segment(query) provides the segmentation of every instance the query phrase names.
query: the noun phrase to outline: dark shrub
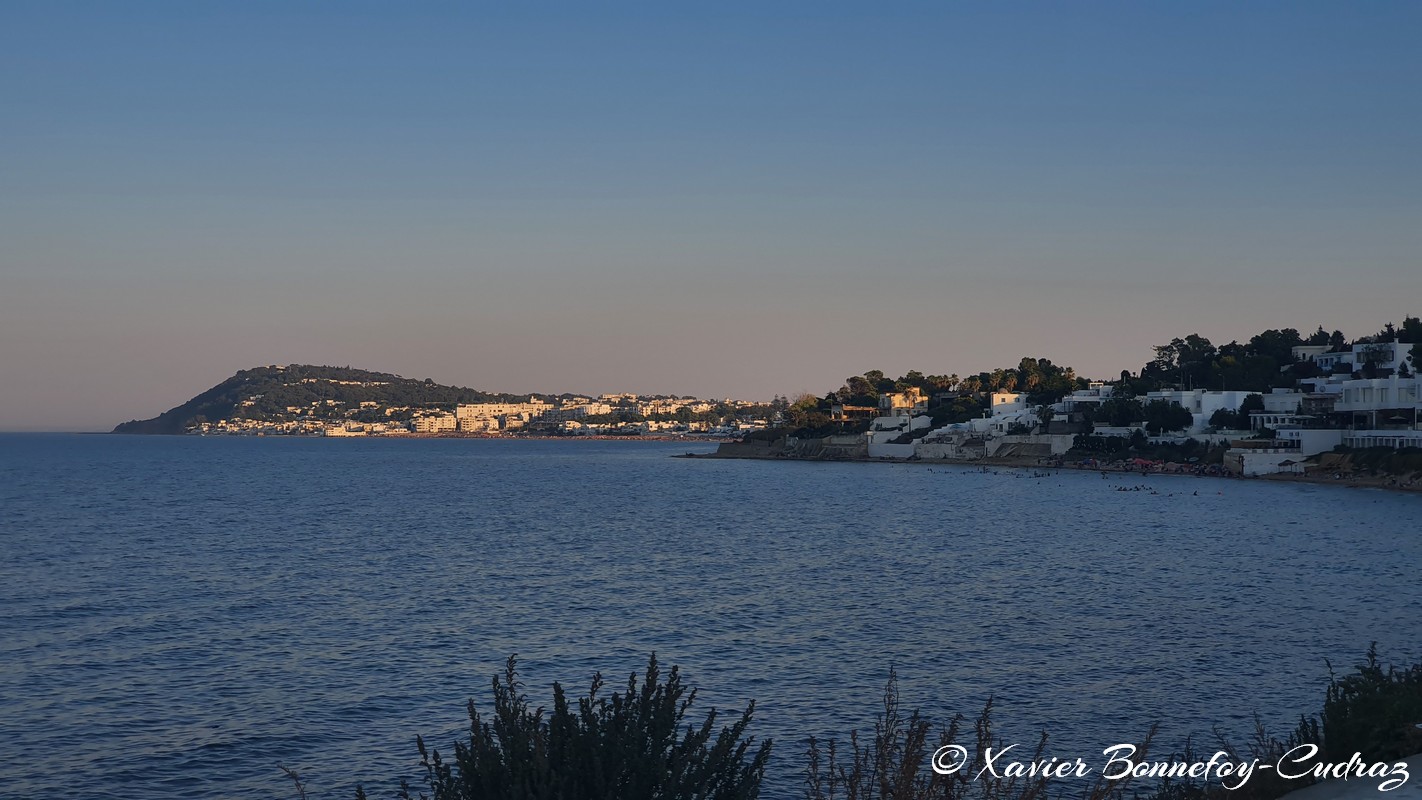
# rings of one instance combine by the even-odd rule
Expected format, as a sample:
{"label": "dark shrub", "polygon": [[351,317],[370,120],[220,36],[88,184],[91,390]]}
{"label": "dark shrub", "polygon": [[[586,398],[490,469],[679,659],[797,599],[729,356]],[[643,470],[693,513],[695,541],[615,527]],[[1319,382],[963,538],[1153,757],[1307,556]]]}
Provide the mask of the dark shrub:
{"label": "dark shrub", "polygon": [[1390,665],[1385,671],[1379,664],[1375,644],[1368,649],[1365,664],[1357,665],[1355,674],[1331,678],[1322,712],[1319,719],[1326,761],[1345,761],[1356,752],[1367,760],[1394,760],[1422,752],[1422,733],[1416,726],[1422,722],[1422,662],[1400,670]]}
{"label": "dark shrub", "polygon": [[[663,681],[655,655],[650,657],[641,686],[633,672],[624,693],[601,697],[602,676],[595,676],[588,694],[570,705],[561,686],[555,682],[553,713],[531,709],[518,681],[514,656],[509,659],[504,674],[493,681],[494,707],[491,717],[482,716],[470,701],[470,736],[467,743],[455,742],[454,758],[448,762],[417,739],[432,800],[514,800],[599,798],[637,800],[643,798],[703,798],[721,800],[757,797],[771,745],[767,740],[751,753],[754,738],[743,738],[753,712],[753,701],[735,723],[716,731],[717,711],[710,710],[700,725],[682,725],[697,693],[684,687],[676,666]],[[401,798],[412,798],[409,787],[402,785]]]}

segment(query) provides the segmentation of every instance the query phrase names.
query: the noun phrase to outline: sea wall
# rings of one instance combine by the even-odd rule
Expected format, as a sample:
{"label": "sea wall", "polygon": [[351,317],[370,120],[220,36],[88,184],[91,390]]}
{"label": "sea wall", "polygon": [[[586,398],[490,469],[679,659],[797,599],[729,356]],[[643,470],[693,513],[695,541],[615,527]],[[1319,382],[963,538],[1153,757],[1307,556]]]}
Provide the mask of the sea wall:
{"label": "sea wall", "polygon": [[880,443],[869,443],[867,447],[867,456],[873,458],[889,458],[906,459],[915,455],[915,443],[900,444]]}
{"label": "sea wall", "polygon": [[788,439],[785,454],[790,457],[813,459],[854,459],[869,457],[865,436],[857,435],[841,435],[812,439]]}
{"label": "sea wall", "polygon": [[720,443],[715,453],[716,457],[731,458],[773,458],[784,454],[786,440],[782,438],[774,441],[761,440],[727,441]]}

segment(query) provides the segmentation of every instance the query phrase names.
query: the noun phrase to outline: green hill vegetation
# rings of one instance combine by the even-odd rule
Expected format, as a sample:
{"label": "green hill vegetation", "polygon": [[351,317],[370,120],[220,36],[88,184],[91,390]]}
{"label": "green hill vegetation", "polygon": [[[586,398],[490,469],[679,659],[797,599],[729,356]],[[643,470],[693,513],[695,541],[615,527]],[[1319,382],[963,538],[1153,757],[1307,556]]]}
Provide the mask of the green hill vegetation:
{"label": "green hill vegetation", "polygon": [[[145,434],[180,434],[195,424],[223,419],[247,419],[277,421],[290,417],[290,408],[311,409],[316,414],[345,419],[348,411],[357,410],[354,418],[360,419],[362,414],[377,414],[379,419],[407,419],[415,409],[436,408],[452,409],[458,403],[515,402],[529,399],[527,395],[492,394],[467,388],[437,384],[431,379],[420,380],[348,367],[288,365],[260,367],[244,370],[186,402],[151,419],[126,422],[115,427],[114,433]],[[360,412],[361,403],[376,403],[380,408]]]}

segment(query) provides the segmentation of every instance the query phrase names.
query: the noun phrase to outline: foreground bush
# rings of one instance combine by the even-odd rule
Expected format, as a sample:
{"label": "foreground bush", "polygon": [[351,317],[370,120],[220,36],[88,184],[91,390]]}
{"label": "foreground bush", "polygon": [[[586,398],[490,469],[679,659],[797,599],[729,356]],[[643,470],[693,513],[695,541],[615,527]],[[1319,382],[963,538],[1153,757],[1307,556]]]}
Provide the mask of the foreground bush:
{"label": "foreground bush", "polygon": [[[603,697],[601,676],[595,677],[588,694],[571,705],[556,683],[552,713],[529,708],[511,657],[502,676],[493,680],[494,710],[486,719],[469,703],[470,738],[454,744],[454,759],[447,760],[418,740],[427,789],[431,800],[641,798],[757,798],[770,750],[768,741],[757,746],[745,735],[754,706],[753,702],[733,725],[717,730],[714,710],[697,726],[684,722],[697,692],[685,689],[675,666],[664,683],[654,655],[640,684],[633,673],[624,693]],[[806,800],[1179,800],[1272,800],[1315,781],[1310,773],[1286,779],[1273,770],[1258,770],[1245,785],[1227,789],[1218,782],[1191,778],[1115,780],[1100,778],[1053,780],[1038,774],[998,777],[983,773],[990,747],[1000,752],[1004,743],[991,732],[991,699],[972,723],[959,715],[937,730],[917,712],[901,712],[895,673],[891,670],[872,735],[851,732],[847,743],[809,739],[805,771]],[[1321,714],[1305,718],[1283,739],[1270,735],[1258,719],[1251,740],[1236,748],[1216,731],[1214,745],[1202,748],[1188,741],[1182,753],[1151,760],[1152,727],[1133,755],[1137,761],[1202,762],[1221,750],[1233,761],[1272,764],[1301,744],[1321,748],[1313,763],[1346,763],[1355,752],[1366,762],[1391,762],[1422,751],[1422,663],[1402,669],[1380,666],[1375,646],[1352,675],[1331,675]],[[959,748],[962,767],[948,776],[933,771],[934,753],[950,744]],[[1012,759],[1040,763],[1046,752],[1047,736],[1043,733],[1034,752],[1017,752]],[[306,796],[298,774],[284,768],[302,799]],[[400,798],[413,800],[410,788],[402,783]]]}
{"label": "foreground bush", "polygon": [[[857,731],[851,732],[847,753],[834,739],[823,743],[812,737],[808,743],[805,800],[997,800],[1031,800],[1067,796],[1098,800],[1123,800],[1129,781],[1091,780],[1071,795],[1064,795],[1061,787],[1043,776],[980,776],[989,761],[989,747],[1001,751],[1005,742],[993,736],[991,723],[992,699],[988,700],[972,725],[971,735],[960,744],[964,753],[960,769],[949,775],[938,774],[931,763],[937,750],[959,744],[966,719],[959,714],[933,736],[931,723],[916,710],[905,717],[900,708],[896,676],[892,668],[871,738],[861,738]],[[1044,759],[1048,737],[1043,732],[1033,752],[1013,756],[1038,762]],[[1146,759],[1155,731],[1153,727],[1137,750],[1138,758]]]}
{"label": "foreground bush", "polygon": [[[929,721],[915,712],[906,716],[901,712],[893,670],[870,738],[851,733],[847,749],[811,738],[807,749],[806,800],[1042,800],[1061,797],[1100,800],[1273,800],[1315,782],[1312,775],[1286,779],[1273,770],[1257,770],[1245,785],[1229,790],[1217,782],[1188,779],[1094,781],[1074,784],[1036,776],[972,779],[984,768],[988,748],[1003,748],[991,731],[991,699],[967,732],[961,714],[934,735]],[[1356,752],[1364,762],[1394,762],[1422,751],[1422,662],[1403,669],[1380,666],[1374,645],[1352,675],[1331,675],[1320,715],[1304,718],[1284,739],[1269,734],[1256,716],[1254,735],[1242,746],[1235,746],[1216,730],[1215,745],[1203,749],[1187,741],[1183,753],[1167,755],[1163,760],[1193,763],[1207,760],[1216,750],[1226,753],[1231,761],[1275,764],[1297,746],[1318,745],[1319,753],[1310,763],[1347,763]],[[965,758],[964,767],[953,775],[939,775],[932,770],[933,754],[940,748],[961,743]],[[1042,761],[1048,738],[1043,734],[1034,753],[1019,756],[1030,761]],[[1133,757],[1148,760],[1153,727]]]}
{"label": "foreground bush", "polygon": [[[433,800],[537,800],[597,798],[636,800],[644,798],[730,800],[757,797],[772,744],[767,740],[752,752],[753,738],[744,737],[755,705],[751,703],[733,725],[716,730],[717,711],[711,710],[699,725],[683,724],[697,692],[684,686],[674,665],[664,683],[655,655],[650,657],[641,686],[633,672],[623,693],[602,697],[602,676],[595,676],[587,695],[570,704],[560,684],[554,684],[554,710],[532,709],[517,678],[515,658],[510,656],[504,674],[493,681],[494,709],[485,717],[469,702],[470,735],[467,743],[455,742],[453,760],[445,760],[437,750],[430,752],[422,738],[417,740],[428,789]],[[400,797],[411,800],[410,788],[403,784]]]}
{"label": "foreground bush", "polygon": [[1372,760],[1394,760],[1422,752],[1422,731],[1417,727],[1422,721],[1422,663],[1401,669],[1390,666],[1385,670],[1379,665],[1375,643],[1366,653],[1366,662],[1355,667],[1356,672],[1341,678],[1331,676],[1323,710],[1313,728],[1315,741],[1321,740],[1326,758],[1346,761],[1355,751]]}

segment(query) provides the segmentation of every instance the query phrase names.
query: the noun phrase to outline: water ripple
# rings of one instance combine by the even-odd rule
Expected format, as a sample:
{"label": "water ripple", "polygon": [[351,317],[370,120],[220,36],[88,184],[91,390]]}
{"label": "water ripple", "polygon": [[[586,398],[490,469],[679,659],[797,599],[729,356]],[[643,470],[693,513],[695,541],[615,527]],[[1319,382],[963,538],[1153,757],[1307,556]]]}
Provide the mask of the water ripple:
{"label": "water ripple", "polygon": [[1422,598],[1415,589],[1422,548],[1415,524],[1422,498],[1314,487],[1160,479],[1160,494],[1115,492],[1095,475],[1071,473],[1043,479],[916,466],[670,460],[686,445],[574,442],[264,440],[130,437],[0,436],[0,693],[0,797],[292,798],[278,761],[303,773],[315,798],[351,797],[357,781],[383,796],[418,769],[414,735],[447,747],[466,725],[465,700],[486,704],[490,680],[516,651],[535,701],[547,702],[553,680],[578,690],[600,669],[616,687],[653,652],[682,668],[706,708],[757,704],[756,735],[778,741],[765,796],[797,797],[804,737],[840,735],[870,722],[889,666],[898,669],[904,701],[944,720],[994,697],[1003,734],[1026,741],[1048,728],[1059,751],[1093,753],[1162,721],[1167,746],[1213,728],[1247,733],[1255,710],[1279,730],[1319,704],[1326,666],[1353,664],[1373,639],[1400,661],[1422,637]]}

